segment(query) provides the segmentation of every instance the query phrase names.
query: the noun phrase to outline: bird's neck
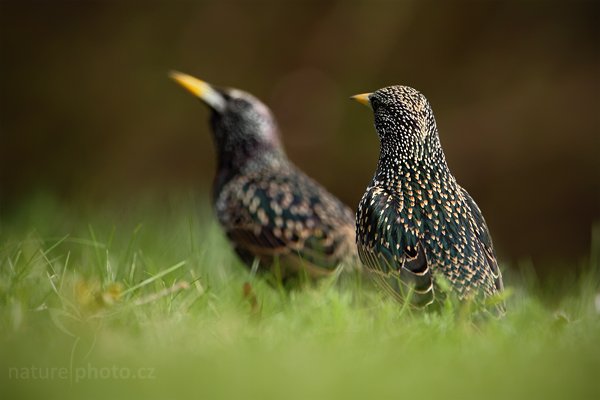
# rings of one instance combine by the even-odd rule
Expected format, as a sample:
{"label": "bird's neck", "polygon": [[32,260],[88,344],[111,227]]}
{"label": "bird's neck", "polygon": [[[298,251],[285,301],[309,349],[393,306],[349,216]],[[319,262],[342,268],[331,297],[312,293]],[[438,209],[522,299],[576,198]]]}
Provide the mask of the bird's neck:
{"label": "bird's neck", "polygon": [[225,185],[234,178],[240,175],[267,169],[279,169],[287,163],[287,158],[282,148],[278,145],[273,145],[266,144],[250,148],[242,146],[238,147],[221,147],[217,149],[217,167],[213,185],[214,195],[217,196]]}
{"label": "bird's neck", "polygon": [[275,163],[285,157],[285,153],[279,143],[257,142],[255,143],[244,143],[222,146],[218,146],[217,151],[217,167],[219,171],[223,170],[235,173],[243,172],[247,167],[255,164],[268,165]]}
{"label": "bird's neck", "polygon": [[380,155],[376,172],[374,178],[379,184],[393,188],[397,188],[399,183],[403,186],[421,186],[423,182],[428,182],[436,181],[440,184],[443,184],[451,178],[451,175],[443,154],[441,150],[434,156],[423,157],[402,155],[398,152],[386,151],[382,148]]}

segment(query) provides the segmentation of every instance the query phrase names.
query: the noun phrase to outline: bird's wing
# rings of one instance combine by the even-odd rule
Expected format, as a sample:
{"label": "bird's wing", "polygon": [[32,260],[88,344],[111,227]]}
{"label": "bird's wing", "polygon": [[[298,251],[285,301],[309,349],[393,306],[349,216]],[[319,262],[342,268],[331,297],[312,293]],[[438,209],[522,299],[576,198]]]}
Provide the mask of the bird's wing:
{"label": "bird's wing", "polygon": [[372,188],[364,196],[359,207],[357,218],[357,240],[359,256],[362,262],[378,276],[385,289],[394,295],[408,285],[414,289],[414,301],[419,304],[429,304],[433,299],[433,279],[430,264],[427,259],[426,251],[417,231],[414,227],[406,226],[409,222],[404,220],[399,210],[399,201],[392,195],[380,188]]}
{"label": "bird's wing", "polygon": [[226,189],[227,193],[218,213],[228,236],[232,241],[247,263],[255,257],[269,264],[277,256],[281,260],[289,256],[297,256],[302,260],[321,268],[333,269],[351,252],[354,245],[354,215],[348,208],[308,177],[295,172],[294,174],[269,175],[259,174],[245,176]]}
{"label": "bird's wing", "polygon": [[483,247],[485,254],[487,263],[494,281],[495,288],[499,292],[503,290],[503,282],[501,272],[498,266],[496,254],[493,245],[490,233],[484,218],[478,206],[470,195],[464,188],[460,187],[465,202],[470,211],[471,225],[472,225],[476,236],[479,242]]}

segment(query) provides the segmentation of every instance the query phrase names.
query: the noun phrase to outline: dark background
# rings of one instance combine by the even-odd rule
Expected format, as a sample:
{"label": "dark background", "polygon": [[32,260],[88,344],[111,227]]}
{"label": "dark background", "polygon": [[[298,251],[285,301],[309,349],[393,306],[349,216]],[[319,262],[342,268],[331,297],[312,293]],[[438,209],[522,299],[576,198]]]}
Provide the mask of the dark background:
{"label": "dark background", "polygon": [[378,143],[369,111],[348,100],[348,96],[393,84],[406,84],[421,90],[433,105],[448,161],[459,182],[470,191],[484,212],[502,259],[509,262],[530,257],[544,268],[573,268],[589,251],[592,226],[600,217],[600,13],[596,1],[456,2],[404,1],[392,2],[325,1],[233,2],[1,1],[0,6],[0,135],[1,213],[5,216],[43,191],[71,204],[134,201],[144,193],[166,193],[193,189],[201,192],[211,185],[215,159],[207,123],[208,111],[166,77],[173,68],[221,85],[237,87],[252,92],[274,109],[291,159],[354,208],[373,174],[378,154]]}

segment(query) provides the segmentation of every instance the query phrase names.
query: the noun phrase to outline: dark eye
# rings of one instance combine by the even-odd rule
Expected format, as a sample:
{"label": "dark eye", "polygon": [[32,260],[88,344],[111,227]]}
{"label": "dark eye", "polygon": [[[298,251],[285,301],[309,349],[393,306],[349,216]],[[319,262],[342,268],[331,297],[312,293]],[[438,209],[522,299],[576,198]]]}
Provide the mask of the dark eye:
{"label": "dark eye", "polygon": [[371,105],[374,110],[380,107],[382,103],[381,102],[377,97],[372,96],[369,100],[371,104]]}
{"label": "dark eye", "polygon": [[234,106],[237,110],[242,111],[248,109],[250,106],[250,104],[247,100],[239,98],[236,98],[232,100],[233,107]]}

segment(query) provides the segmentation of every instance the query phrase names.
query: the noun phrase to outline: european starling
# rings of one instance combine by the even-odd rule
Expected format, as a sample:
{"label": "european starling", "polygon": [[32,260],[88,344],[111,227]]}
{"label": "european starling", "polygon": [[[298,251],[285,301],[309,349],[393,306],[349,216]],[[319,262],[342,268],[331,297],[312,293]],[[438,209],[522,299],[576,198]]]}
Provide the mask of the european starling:
{"label": "european starling", "polygon": [[171,77],[210,107],[212,114],[210,121],[217,154],[217,169],[213,187],[213,201],[217,217],[232,245],[243,262],[251,267],[256,259],[261,270],[270,270],[283,280],[306,273],[310,277],[319,277],[332,272],[336,266],[355,253],[354,213],[324,188],[301,171],[288,160],[281,143],[277,124],[269,108],[254,96],[241,90],[230,88],[219,88],[185,74],[172,72]]}
{"label": "european starling", "polygon": [[355,100],[371,107],[380,141],[380,155],[376,171],[360,202],[356,217],[356,235],[359,257],[367,267],[381,277],[385,288],[397,296],[408,293],[407,288],[412,288],[413,301],[419,305],[428,305],[436,299],[437,284],[434,275],[439,274],[446,278],[461,299],[481,293],[490,296],[503,290],[503,283],[488,228],[479,208],[467,191],[460,186],[448,168],[439,138],[436,123],[430,104],[420,92],[407,86],[391,86],[369,93],[353,96]]}

